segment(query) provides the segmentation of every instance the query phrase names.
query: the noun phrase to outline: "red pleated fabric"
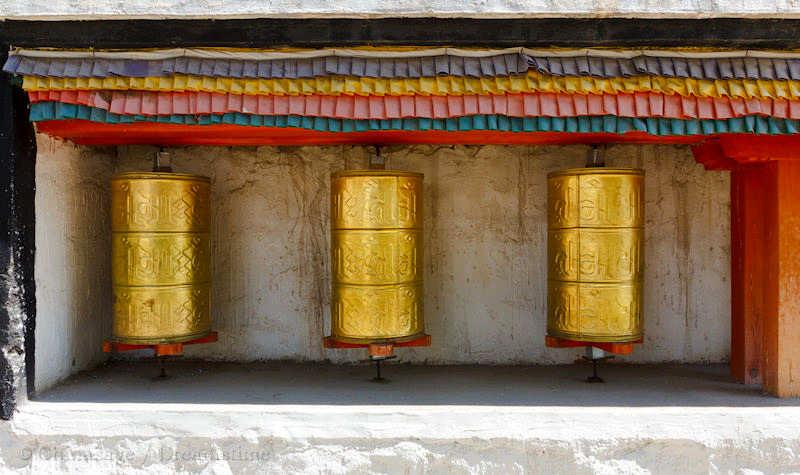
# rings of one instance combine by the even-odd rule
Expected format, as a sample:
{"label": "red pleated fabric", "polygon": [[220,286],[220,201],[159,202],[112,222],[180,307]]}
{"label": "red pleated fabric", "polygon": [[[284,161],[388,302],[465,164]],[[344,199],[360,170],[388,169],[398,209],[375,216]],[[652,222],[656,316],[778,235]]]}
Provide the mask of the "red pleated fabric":
{"label": "red pleated fabric", "polygon": [[438,96],[331,96],[319,95],[297,96],[247,95],[197,92],[108,91],[104,90],[49,90],[28,92],[32,102],[53,101],[90,106],[125,115],[220,114],[235,112],[262,115],[290,115],[324,117],[347,119],[447,118],[481,114],[494,114],[515,117],[568,117],[592,115],[614,115],[622,117],[655,117],[685,119],[726,119],[750,115],[763,115],[787,119],[800,119],[800,100],[693,97],[644,92],[629,94],[609,94],[597,95],[542,93],[495,95]]}

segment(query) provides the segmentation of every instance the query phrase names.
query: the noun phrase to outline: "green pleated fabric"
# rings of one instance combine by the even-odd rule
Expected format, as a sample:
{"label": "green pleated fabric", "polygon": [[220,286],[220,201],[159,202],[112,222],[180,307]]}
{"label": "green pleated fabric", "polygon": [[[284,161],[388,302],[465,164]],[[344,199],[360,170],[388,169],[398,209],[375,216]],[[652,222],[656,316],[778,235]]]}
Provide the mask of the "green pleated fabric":
{"label": "green pleated fabric", "polygon": [[30,118],[33,122],[41,121],[78,119],[106,123],[121,123],[150,122],[189,125],[200,125],[225,124],[262,127],[299,128],[328,132],[361,132],[382,130],[435,131],[464,131],[483,130],[513,132],[558,132],[622,134],[635,131],[661,136],[684,135],[711,135],[725,133],[748,133],[770,135],[800,133],[800,121],[761,116],[746,116],[737,118],[710,120],[691,120],[656,118],[632,118],[611,116],[545,117],[511,117],[500,115],[476,115],[444,119],[413,118],[378,120],[363,120],[284,115],[273,116],[233,113],[214,115],[173,115],[159,116],[123,115],[111,113],[105,110],[81,105],[53,102],[41,102],[31,105]]}

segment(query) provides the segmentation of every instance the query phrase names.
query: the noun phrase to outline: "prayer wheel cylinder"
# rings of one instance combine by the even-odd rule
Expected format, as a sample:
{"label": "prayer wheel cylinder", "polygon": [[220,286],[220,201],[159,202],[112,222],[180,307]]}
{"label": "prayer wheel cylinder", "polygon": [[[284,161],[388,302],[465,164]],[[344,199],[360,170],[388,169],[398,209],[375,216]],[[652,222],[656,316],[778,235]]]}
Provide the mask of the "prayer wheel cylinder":
{"label": "prayer wheel cylinder", "polygon": [[345,171],[333,175],[331,184],[332,318],[332,339],[347,343],[399,342],[414,340],[424,334],[423,310],[422,243],[423,210],[422,205],[423,175],[409,172],[368,170],[364,171]]}
{"label": "prayer wheel cylinder", "polygon": [[642,253],[644,217],[643,194],[644,172],[637,169],[586,168],[560,171],[548,174],[548,336],[582,342],[633,342],[642,339],[642,286],[643,272]]}
{"label": "prayer wheel cylinder", "polygon": [[210,304],[211,276],[210,221],[210,183],[207,177],[172,173],[150,172],[146,173],[123,173],[112,178],[112,266],[114,305],[113,338],[116,342],[134,344],[163,344],[184,342],[208,335],[211,329]]}

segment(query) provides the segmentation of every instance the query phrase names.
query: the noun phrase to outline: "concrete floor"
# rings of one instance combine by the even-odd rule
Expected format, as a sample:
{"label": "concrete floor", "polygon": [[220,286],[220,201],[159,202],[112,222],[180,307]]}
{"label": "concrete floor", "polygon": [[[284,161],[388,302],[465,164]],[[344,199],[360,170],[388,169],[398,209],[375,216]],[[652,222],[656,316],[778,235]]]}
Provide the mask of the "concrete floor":
{"label": "concrete floor", "polygon": [[630,407],[665,406],[713,406],[746,407],[800,406],[800,400],[782,400],[763,395],[759,388],[737,384],[729,377],[727,365],[631,365],[607,364],[600,367],[600,373],[607,381],[603,384],[588,384],[584,381],[591,370],[588,364],[556,366],[425,366],[384,364],[383,373],[387,382],[373,383],[374,369],[370,366],[345,366],[287,363],[238,364],[191,361],[168,361],[165,367],[170,377],[164,381],[153,377],[159,372],[154,361],[115,361],[89,372],[79,374],[35,399],[42,402],[147,403],[303,405],[428,405]]}

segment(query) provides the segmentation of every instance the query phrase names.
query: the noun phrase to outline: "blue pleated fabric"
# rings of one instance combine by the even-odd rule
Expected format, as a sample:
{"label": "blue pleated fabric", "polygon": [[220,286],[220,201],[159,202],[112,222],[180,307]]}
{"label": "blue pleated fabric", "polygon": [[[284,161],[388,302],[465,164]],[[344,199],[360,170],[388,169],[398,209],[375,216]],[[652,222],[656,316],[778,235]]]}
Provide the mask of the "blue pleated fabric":
{"label": "blue pleated fabric", "polygon": [[42,102],[31,105],[30,120],[35,121],[79,119],[107,123],[126,123],[147,122],[195,125],[227,124],[260,127],[290,127],[329,132],[353,132],[389,130],[423,131],[427,130],[446,131],[467,131],[480,130],[514,132],[557,132],[622,134],[635,131],[660,136],[691,135],[710,135],[728,133],[746,133],[770,135],[800,133],[800,121],[761,116],[750,116],[720,120],[690,120],[655,118],[629,118],[613,116],[543,117],[510,117],[499,115],[475,115],[446,119],[413,118],[381,120],[357,120],[285,115],[274,116],[233,113],[214,115],[175,115],[159,116],[123,115],[111,113],[105,110],[86,106],[56,102]]}

